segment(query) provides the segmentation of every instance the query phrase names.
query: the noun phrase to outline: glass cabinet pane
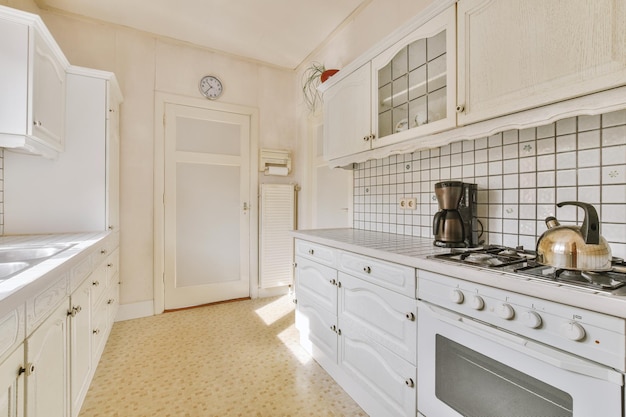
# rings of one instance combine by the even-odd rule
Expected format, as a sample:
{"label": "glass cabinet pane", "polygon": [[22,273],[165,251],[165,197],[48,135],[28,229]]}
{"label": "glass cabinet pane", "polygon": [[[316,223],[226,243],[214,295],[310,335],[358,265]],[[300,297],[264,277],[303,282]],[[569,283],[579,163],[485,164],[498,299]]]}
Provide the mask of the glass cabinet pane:
{"label": "glass cabinet pane", "polygon": [[428,123],[446,118],[446,88],[447,84],[446,61],[446,31],[444,30],[434,36],[417,40],[403,48],[383,67],[378,70],[378,137],[382,137]]}

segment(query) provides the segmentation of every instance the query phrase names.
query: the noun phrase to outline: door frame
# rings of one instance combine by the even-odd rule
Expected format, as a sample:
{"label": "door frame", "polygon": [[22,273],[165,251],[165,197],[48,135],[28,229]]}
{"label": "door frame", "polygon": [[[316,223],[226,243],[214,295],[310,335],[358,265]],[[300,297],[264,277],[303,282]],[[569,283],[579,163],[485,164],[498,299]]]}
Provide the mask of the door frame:
{"label": "door frame", "polygon": [[154,201],[153,205],[154,215],[153,275],[154,305],[154,314],[161,314],[164,310],[165,287],[164,282],[165,264],[164,218],[165,166],[165,130],[164,126],[166,105],[170,104],[188,106],[223,112],[240,114],[250,117],[250,169],[249,188],[250,242],[249,248],[250,270],[250,298],[258,298],[258,209],[257,205],[258,159],[259,110],[255,108],[212,101],[204,99],[161,92],[155,92],[154,129]]}

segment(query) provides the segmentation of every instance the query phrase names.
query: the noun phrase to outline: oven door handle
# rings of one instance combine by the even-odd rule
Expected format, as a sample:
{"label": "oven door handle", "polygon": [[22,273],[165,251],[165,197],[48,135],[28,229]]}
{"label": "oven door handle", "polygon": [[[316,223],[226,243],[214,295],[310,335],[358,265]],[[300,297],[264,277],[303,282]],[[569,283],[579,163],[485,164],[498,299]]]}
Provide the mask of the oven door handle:
{"label": "oven door handle", "polygon": [[418,308],[427,308],[439,320],[507,347],[564,370],[565,370],[624,386],[624,376],[617,371],[565,353],[500,329],[478,322],[454,312],[420,301],[418,301]]}

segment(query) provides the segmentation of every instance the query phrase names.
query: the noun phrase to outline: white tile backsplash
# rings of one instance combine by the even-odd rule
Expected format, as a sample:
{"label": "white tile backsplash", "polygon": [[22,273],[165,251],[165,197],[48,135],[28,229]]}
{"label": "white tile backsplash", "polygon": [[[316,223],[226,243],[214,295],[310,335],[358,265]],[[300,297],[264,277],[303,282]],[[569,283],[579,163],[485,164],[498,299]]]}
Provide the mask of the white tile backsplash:
{"label": "white tile backsplash", "polygon": [[[369,230],[379,230],[432,238],[432,216],[438,209],[433,187],[436,182],[447,180],[458,180],[476,183],[478,187],[478,215],[485,228],[484,237],[488,243],[533,246],[541,233],[546,230],[544,218],[553,215],[563,222],[581,223],[583,210],[573,207],[556,208],[556,202],[574,200],[593,203],[602,221],[602,233],[610,243],[615,256],[626,257],[626,110],[601,115],[566,118],[545,126],[521,130],[512,130],[471,141],[460,141],[434,149],[369,161],[357,165],[354,177],[354,228]],[[400,210],[397,203],[401,197],[416,197],[419,207],[416,211]]]}

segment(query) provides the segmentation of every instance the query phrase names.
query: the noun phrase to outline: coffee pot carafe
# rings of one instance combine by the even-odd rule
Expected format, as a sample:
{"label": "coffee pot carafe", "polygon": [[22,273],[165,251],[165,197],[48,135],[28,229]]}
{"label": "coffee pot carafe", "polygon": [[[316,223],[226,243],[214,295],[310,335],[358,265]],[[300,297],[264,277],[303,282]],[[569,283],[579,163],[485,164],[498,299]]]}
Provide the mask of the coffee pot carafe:
{"label": "coffee pot carafe", "polygon": [[478,225],[476,200],[477,190],[476,184],[464,183],[460,181],[447,181],[435,183],[435,193],[439,206],[439,210],[435,215],[433,221],[433,233],[435,237],[434,245],[444,247],[471,247],[479,245]]}

